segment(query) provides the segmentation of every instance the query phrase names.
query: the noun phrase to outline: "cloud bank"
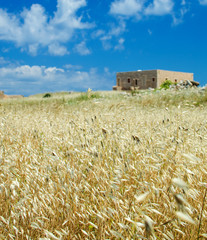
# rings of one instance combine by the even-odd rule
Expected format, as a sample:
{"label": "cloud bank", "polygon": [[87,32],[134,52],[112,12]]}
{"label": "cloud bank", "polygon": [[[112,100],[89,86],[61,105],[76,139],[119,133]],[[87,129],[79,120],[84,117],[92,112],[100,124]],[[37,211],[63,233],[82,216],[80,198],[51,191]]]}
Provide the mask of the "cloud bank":
{"label": "cloud bank", "polygon": [[[81,55],[87,55],[92,53],[93,49],[89,49],[86,45],[86,40],[80,33],[80,38],[75,35],[78,32],[95,27],[95,25],[83,20],[83,13],[88,14],[85,12],[80,12],[87,4],[86,0],[57,0],[57,6],[56,10],[52,16],[46,13],[44,7],[40,4],[32,4],[29,9],[24,8],[20,14],[9,13],[8,11],[0,8],[0,40],[11,42],[13,42],[17,48],[27,52],[34,56],[42,53],[41,50],[45,53],[45,49],[50,55],[57,56],[62,56],[70,54],[71,49],[68,49],[68,42],[76,46],[71,47],[73,51]],[[118,43],[120,45],[120,36],[127,31],[126,23],[126,19],[133,18],[137,20],[145,19],[150,16],[160,16],[171,15],[173,20],[174,25],[179,24],[182,22],[185,15],[189,10],[186,6],[188,1],[182,0],[176,5],[174,0],[114,0],[110,3],[109,10],[109,15],[116,18],[117,22],[113,20],[101,24],[104,26],[101,30],[100,23],[96,28],[92,38],[101,40],[104,50],[113,49],[125,49],[122,47],[117,47]],[[200,0],[196,1],[202,5],[207,5],[207,0]],[[115,39],[113,44],[110,40]],[[175,6],[180,5],[179,8]]]}
{"label": "cloud bank", "polygon": [[110,90],[113,84],[113,80],[116,77],[108,71],[104,71],[100,72],[96,68],[92,68],[88,71],[81,71],[79,66],[68,65],[63,68],[41,66],[37,66],[21,65],[23,66],[9,67],[0,67],[0,89],[5,91],[6,94],[21,94],[27,96],[33,94],[44,92],[65,91],[84,91],[90,88],[97,90]]}
{"label": "cloud bank", "polygon": [[83,22],[81,16],[77,16],[77,11],[81,8],[86,6],[86,0],[57,0],[57,9],[52,18],[47,15],[44,8],[39,4],[33,4],[30,9],[24,9],[19,16],[12,14],[8,13],[6,10],[0,9],[0,40],[10,41],[15,43],[17,47],[19,47],[33,55],[36,55],[40,47],[44,47],[48,48],[48,52],[52,55],[57,55],[61,56],[69,53],[67,49],[64,44],[71,40],[71,39],[74,34],[75,30],[86,29],[92,27],[91,23]]}

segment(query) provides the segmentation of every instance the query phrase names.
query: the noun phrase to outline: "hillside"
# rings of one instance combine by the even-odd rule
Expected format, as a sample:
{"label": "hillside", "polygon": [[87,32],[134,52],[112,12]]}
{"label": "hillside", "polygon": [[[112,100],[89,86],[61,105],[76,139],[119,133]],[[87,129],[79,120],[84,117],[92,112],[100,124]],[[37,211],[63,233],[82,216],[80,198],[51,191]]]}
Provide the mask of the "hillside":
{"label": "hillside", "polygon": [[112,92],[60,93],[53,94],[48,98],[43,98],[44,94],[21,99],[0,100],[0,133],[1,139],[0,162],[0,238],[5,239],[195,239],[206,237],[207,229],[206,189],[207,185],[207,119],[207,91],[198,88],[180,91],[142,91],[130,93]]}

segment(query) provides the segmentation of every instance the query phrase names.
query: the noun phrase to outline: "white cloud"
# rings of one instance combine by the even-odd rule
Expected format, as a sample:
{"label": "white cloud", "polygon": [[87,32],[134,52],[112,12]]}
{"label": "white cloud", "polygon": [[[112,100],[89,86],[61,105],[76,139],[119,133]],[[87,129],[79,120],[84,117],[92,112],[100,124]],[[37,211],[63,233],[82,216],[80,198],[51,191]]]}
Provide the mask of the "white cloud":
{"label": "white cloud", "polygon": [[[112,44],[114,36],[115,38],[119,38],[121,34],[123,34],[126,30],[126,23],[121,17],[119,20],[118,18],[118,22],[116,25],[115,23],[109,24],[109,28],[108,32],[101,30],[101,29],[92,33],[92,37],[95,38],[99,38],[102,43],[104,49],[107,50],[112,49],[114,44]],[[118,49],[116,45],[115,48],[116,49]]]}
{"label": "white cloud", "polygon": [[5,71],[3,72],[7,75],[9,72],[9,75],[13,75],[15,73],[17,78],[20,79],[26,79],[30,78],[31,79],[35,79],[39,77],[41,77],[42,72],[45,70],[45,67],[41,66],[42,67],[37,66],[33,66],[31,67],[27,65],[24,65],[19,67],[13,68],[4,68]]}
{"label": "white cloud", "polygon": [[124,45],[123,45],[125,41],[125,39],[121,38],[120,38],[117,45],[116,45],[114,49],[117,50],[123,50],[124,49]]}
{"label": "white cloud", "polygon": [[79,8],[87,6],[86,5],[86,0],[57,0],[57,11],[56,11],[54,19],[52,19],[53,24],[60,25],[64,25],[67,27],[71,28],[71,24],[73,27],[73,28],[77,28],[81,29],[87,27],[87,24],[82,23],[81,21],[81,17],[77,18],[75,15],[75,14]]}
{"label": "white cloud", "polygon": [[81,55],[87,55],[91,54],[91,52],[87,47],[85,41],[82,41],[82,42],[76,45],[74,49],[75,51]]}
{"label": "white cloud", "polygon": [[199,0],[200,4],[203,5],[207,5],[207,0]]}
{"label": "white cloud", "polygon": [[149,29],[147,30],[149,35],[151,36],[152,35],[152,31],[153,30]]}
{"label": "white cloud", "polygon": [[83,91],[89,88],[103,90],[107,90],[111,89],[115,79],[115,74],[113,74],[108,71],[106,73],[105,69],[99,74],[98,69],[94,68],[89,69],[89,71],[81,71],[73,66],[69,64],[69,68],[63,68],[40,66],[33,66],[25,65],[13,67],[0,67],[0,89],[4,91],[7,94],[18,94],[29,95],[37,93],[46,92],[78,90],[82,90]]}
{"label": "white cloud", "polygon": [[51,55],[58,56],[63,56],[69,54],[69,53],[66,47],[64,46],[62,46],[58,43],[53,43],[49,45],[48,50]]}
{"label": "white cloud", "polygon": [[77,70],[82,68],[82,66],[78,65],[66,64],[65,66],[64,64],[64,68],[68,69],[72,70],[70,69]]}
{"label": "white cloud", "polygon": [[112,39],[112,36],[108,34],[105,35],[100,38],[102,42],[103,41],[107,41]]}
{"label": "white cloud", "polygon": [[15,39],[15,38],[19,39],[21,34],[20,35],[19,24],[20,24],[19,19],[18,19],[14,16],[7,14],[8,13],[1,9],[0,10],[0,40],[11,40],[11,41]]}
{"label": "white cloud", "polygon": [[95,38],[103,36],[105,33],[105,31],[101,29],[94,31],[91,36],[93,38]]}
{"label": "white cloud", "polygon": [[[30,54],[34,56],[37,55],[38,47],[39,49],[39,44],[29,44],[28,46],[28,50]],[[23,47],[22,50],[24,50]]]}
{"label": "white cloud", "polygon": [[[16,15],[8,13],[4,10],[0,9],[0,40],[12,41],[19,47],[30,52],[31,54],[35,55],[40,47],[45,47],[49,46],[49,52],[54,55],[63,55],[69,53],[62,45],[63,43],[67,43],[72,37],[76,29],[84,29],[92,27],[91,24],[82,22],[82,18],[77,16],[77,11],[82,7],[86,6],[86,0],[57,0],[57,9],[55,13],[53,18],[51,18],[45,13],[45,9],[39,4],[33,4],[30,9],[24,9],[20,15]],[[54,43],[59,47],[56,51],[51,47]]]}
{"label": "white cloud", "polygon": [[110,9],[110,13],[116,15],[131,16],[135,15],[142,10],[143,2],[142,0],[116,0],[111,4]]}
{"label": "white cloud", "polygon": [[123,33],[125,32],[126,28],[126,24],[124,20],[120,19],[118,25],[116,25],[112,24],[111,27],[111,28],[108,34],[110,36],[118,36]]}
{"label": "white cloud", "polygon": [[9,83],[4,81],[5,79],[9,79],[9,81],[16,81],[18,86],[18,82],[21,82],[29,84],[30,83],[34,80],[36,81],[44,79],[49,79],[51,76],[51,74],[64,73],[64,71],[65,70],[54,67],[51,67],[47,68],[44,66],[37,66],[21,65],[23,66],[11,67],[6,67],[0,68],[0,76],[2,80],[0,84],[1,84],[1,86],[7,85]]}
{"label": "white cloud", "polygon": [[[113,47],[110,41],[108,41],[110,40],[103,37],[101,40],[102,41],[102,45],[104,49],[104,50],[108,50],[112,48]],[[110,38],[111,40],[111,37]]]}
{"label": "white cloud", "polygon": [[182,23],[185,15],[189,10],[184,4],[179,10],[180,11],[178,11],[172,15],[173,19],[173,25],[177,25]]}
{"label": "white cloud", "polygon": [[[110,9],[110,13],[115,15],[129,17],[135,16],[136,18],[140,18],[144,16],[145,15],[157,15],[159,16],[172,13],[173,7],[174,5],[173,0],[155,0],[147,6],[145,6],[146,0],[116,0],[111,4]],[[185,0],[182,0],[183,4]]]}
{"label": "white cloud", "polygon": [[64,73],[65,72],[64,69],[60,68],[52,67],[47,67],[49,68],[45,68],[44,71],[46,75],[58,73],[59,72]]}
{"label": "white cloud", "polygon": [[181,5],[186,5],[186,0],[182,0]]}
{"label": "white cloud", "polygon": [[149,4],[149,5],[145,10],[145,14],[148,15],[157,15],[159,16],[168,14],[172,13],[173,8],[174,4],[172,0],[153,0],[153,3]]}

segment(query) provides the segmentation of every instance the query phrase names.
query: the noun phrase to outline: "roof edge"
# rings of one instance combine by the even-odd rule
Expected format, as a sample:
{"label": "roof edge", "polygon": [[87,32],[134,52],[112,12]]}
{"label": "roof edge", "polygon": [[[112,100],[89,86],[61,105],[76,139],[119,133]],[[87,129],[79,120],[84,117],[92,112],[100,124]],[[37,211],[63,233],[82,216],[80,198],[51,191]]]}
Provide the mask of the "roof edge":
{"label": "roof edge", "polygon": [[152,69],[150,70],[143,70],[131,71],[121,72],[117,72],[117,74],[120,73],[128,73],[143,72],[158,71],[173,72],[180,73],[184,73],[195,74],[191,72],[174,71],[168,70],[156,69]]}

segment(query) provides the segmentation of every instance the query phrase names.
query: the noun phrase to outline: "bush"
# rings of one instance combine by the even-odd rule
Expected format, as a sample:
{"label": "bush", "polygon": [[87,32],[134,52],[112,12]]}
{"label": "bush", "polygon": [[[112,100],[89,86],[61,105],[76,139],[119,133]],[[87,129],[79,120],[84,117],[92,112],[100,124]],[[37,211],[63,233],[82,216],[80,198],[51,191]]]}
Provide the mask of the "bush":
{"label": "bush", "polygon": [[43,97],[44,98],[50,98],[51,96],[51,94],[50,93],[46,93]]}
{"label": "bush", "polygon": [[161,84],[160,89],[165,89],[165,90],[170,88],[170,87],[173,83],[173,82],[169,80],[166,80]]}

